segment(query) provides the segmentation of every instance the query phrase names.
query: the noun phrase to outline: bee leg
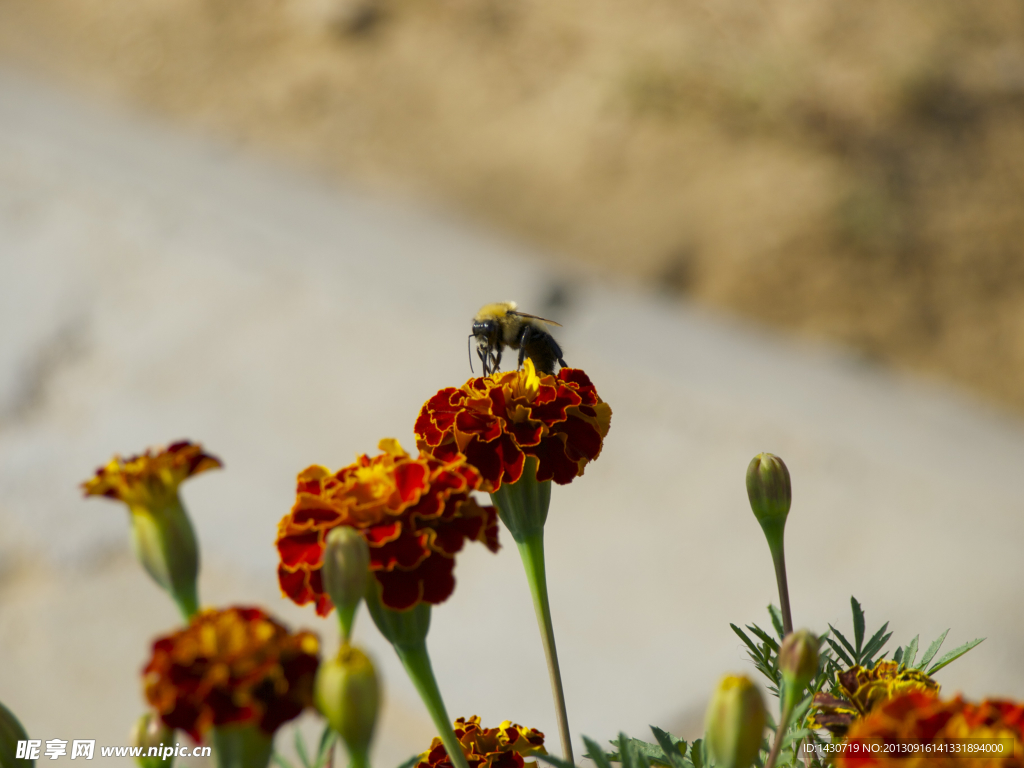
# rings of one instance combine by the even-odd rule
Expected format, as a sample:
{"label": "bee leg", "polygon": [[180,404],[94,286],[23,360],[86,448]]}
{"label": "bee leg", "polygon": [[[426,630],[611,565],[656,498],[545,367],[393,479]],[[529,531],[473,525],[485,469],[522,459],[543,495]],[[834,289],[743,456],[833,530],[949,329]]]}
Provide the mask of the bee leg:
{"label": "bee leg", "polygon": [[500,345],[496,349],[493,356],[493,363],[491,371],[493,373],[498,371],[500,367],[502,356],[503,351]]}
{"label": "bee leg", "polygon": [[527,324],[519,331],[517,339],[519,349],[518,354],[518,364],[517,368],[521,369],[525,360],[527,347],[533,335],[533,330],[531,326]]}
{"label": "bee leg", "polygon": [[568,367],[563,358],[563,353],[560,347],[553,337],[549,337],[550,346],[553,357],[558,361],[561,367]]}

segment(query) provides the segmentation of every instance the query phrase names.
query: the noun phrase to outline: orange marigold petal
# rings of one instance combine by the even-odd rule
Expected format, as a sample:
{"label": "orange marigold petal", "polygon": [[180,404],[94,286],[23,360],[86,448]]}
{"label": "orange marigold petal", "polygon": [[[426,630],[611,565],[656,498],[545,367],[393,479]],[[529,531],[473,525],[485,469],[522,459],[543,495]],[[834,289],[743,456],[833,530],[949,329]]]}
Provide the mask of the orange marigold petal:
{"label": "orange marigold petal", "polygon": [[292,633],[259,609],[234,607],[224,610],[206,610],[194,616],[188,627],[154,642],[152,656],[144,671],[146,697],[167,726],[184,730],[198,742],[210,727],[232,723],[251,723],[269,735],[312,703],[312,684],[319,662],[319,641],[309,632]]}
{"label": "orange marigold petal", "polygon": [[151,507],[165,503],[176,494],[179,484],[191,476],[222,466],[222,461],[204,452],[201,445],[179,440],[163,449],[147,449],[144,453],[126,458],[116,455],[104,466],[96,470],[95,476],[81,484],[85,496],[96,495],[116,499],[133,506]]}
{"label": "orange marigold petal", "polygon": [[[457,719],[453,725],[453,730],[469,765],[479,768],[523,768],[525,764],[533,768],[537,765],[536,760],[526,764],[524,758],[548,754],[543,746],[544,734],[534,729],[530,729],[505,721],[497,728],[484,728],[478,716]],[[428,750],[421,754],[416,768],[452,768],[452,763],[440,739],[435,736]]]}
{"label": "orange marigold petal", "polygon": [[885,702],[854,723],[847,736],[848,741],[868,743],[935,745],[967,739],[990,738],[1013,739],[1015,752],[1012,757],[995,757],[988,755],[968,756],[938,752],[911,754],[876,752],[858,755],[847,753],[838,757],[837,768],[853,768],[858,765],[879,768],[1022,768],[1024,761],[1021,745],[1024,735],[1020,704],[995,700],[973,704],[958,697],[951,700],[941,700],[931,692],[911,691]]}
{"label": "orange marigold petal", "polygon": [[472,379],[457,390],[449,388],[440,391],[425,403],[416,421],[417,447],[441,460],[449,460],[461,452],[480,472],[492,491],[521,478],[526,454],[539,460],[538,479],[565,484],[582,474],[586,465],[598,457],[610,426],[611,408],[599,398],[590,378],[582,371],[562,368],[557,376],[539,376],[528,358],[521,370]]}
{"label": "orange marigold petal", "polygon": [[489,487],[482,475],[458,453],[443,461],[431,456],[409,457],[393,439],[380,442],[383,453],[375,457],[361,456],[354,463],[330,475],[324,468],[309,468],[299,475],[297,503],[279,524],[277,546],[280,558],[279,581],[283,592],[299,605],[315,601],[318,613],[325,616],[333,607],[323,591],[320,575],[325,538],[331,528],[344,524],[360,531],[370,546],[370,569],[382,587],[382,602],[399,611],[423,602],[436,604],[448,598],[454,588],[453,558],[467,539],[483,541],[493,552],[497,549],[497,516],[492,507],[481,508],[468,499],[472,491]]}

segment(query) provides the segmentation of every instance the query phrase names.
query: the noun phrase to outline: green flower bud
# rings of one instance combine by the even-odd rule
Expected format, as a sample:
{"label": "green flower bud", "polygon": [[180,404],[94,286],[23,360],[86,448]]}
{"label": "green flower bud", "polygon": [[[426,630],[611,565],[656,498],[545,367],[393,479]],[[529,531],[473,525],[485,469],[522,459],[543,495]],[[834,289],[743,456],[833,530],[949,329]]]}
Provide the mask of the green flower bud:
{"label": "green flower bud", "polygon": [[726,676],[720,683],[709,706],[706,719],[706,742],[716,768],[749,768],[757,757],[761,746],[766,720],[766,710],[760,693],[748,677],[742,676]]}
{"label": "green flower bud", "polygon": [[817,673],[819,657],[818,651],[819,641],[817,637],[807,630],[800,630],[786,635],[778,654],[778,665],[784,681],[786,698],[798,697],[808,685]]}
{"label": "green flower bud", "polygon": [[97,470],[94,477],[82,484],[86,496],[98,496],[119,500],[128,506],[131,518],[133,547],[140,562],[154,580],[172,596],[187,622],[198,611],[197,580],[199,565],[199,553],[194,531],[178,494],[179,485],[191,476],[220,467],[222,463],[215,457],[204,453],[201,446],[187,441],[181,441],[159,450],[148,450],[143,454],[126,458],[116,456],[106,465]]}
{"label": "green flower bud", "polygon": [[175,496],[169,503],[157,510],[131,508],[131,523],[132,545],[138,559],[152,578],[172,596],[184,616],[188,619],[198,611],[197,582],[199,567],[198,547],[193,527],[179,499]]}
{"label": "green flower bud", "polygon": [[330,597],[337,611],[345,642],[350,638],[354,616],[365,594],[370,574],[369,548],[363,536],[354,528],[347,526],[337,526],[328,533],[323,557],[322,580],[324,590]]}
{"label": "green flower bud", "polygon": [[784,526],[791,506],[792,494],[789,471],[781,458],[769,453],[761,453],[754,458],[748,466],[746,477],[748,496],[752,510],[767,534],[769,527],[776,527],[780,529]]}
{"label": "green flower bud", "polygon": [[[174,730],[165,726],[155,713],[146,713],[138,719],[132,729],[129,739],[130,746],[143,747],[143,754],[135,759],[140,768],[172,768],[175,758],[171,755],[166,761],[163,757],[163,748],[174,749]],[[148,755],[151,748],[156,750],[153,755]]]}
{"label": "green flower bud", "polygon": [[336,658],[321,663],[314,683],[314,700],[317,708],[345,743],[354,764],[365,763],[377,718],[380,704],[379,682],[372,662],[362,651],[345,643]]}
{"label": "green flower bud", "polygon": [[28,736],[24,728],[12,712],[0,702],[0,768],[21,768],[34,765],[36,761],[17,757],[18,741],[24,742],[28,740]]}
{"label": "green flower bud", "polygon": [[750,505],[764,533],[773,559],[780,596],[780,602],[785,635],[793,632],[784,551],[784,530],[791,504],[792,495],[789,471],[782,459],[770,453],[760,453],[749,463],[746,475],[746,483]]}

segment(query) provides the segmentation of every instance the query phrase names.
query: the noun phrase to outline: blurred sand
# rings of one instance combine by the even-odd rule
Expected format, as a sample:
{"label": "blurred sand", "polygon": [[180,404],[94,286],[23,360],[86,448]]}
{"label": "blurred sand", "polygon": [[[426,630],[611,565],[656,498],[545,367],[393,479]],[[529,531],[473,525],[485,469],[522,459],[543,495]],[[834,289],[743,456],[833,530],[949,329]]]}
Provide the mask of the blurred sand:
{"label": "blurred sand", "polygon": [[[77,484],[109,456],[184,437],[201,440],[226,466],[189,482],[183,491],[203,544],[202,594],[208,603],[261,602],[293,625],[315,628],[333,649],[332,625],[278,597],[275,580],[274,526],[292,503],[294,474],[312,462],[340,467],[387,435],[412,445],[411,426],[420,405],[433,391],[468,378],[465,340],[471,314],[485,301],[509,298],[565,324],[559,336],[571,364],[587,369],[615,413],[605,452],[575,484],[555,490],[547,532],[552,599],[573,732],[606,740],[622,729],[642,738],[649,722],[693,735],[708,692],[725,671],[751,669],[727,622],[765,621],[764,605],[775,598],[769,555],[747,505],[743,483],[746,462],[762,449],[785,456],[796,486],[788,538],[795,621],[821,631],[828,621],[847,630],[850,593],[864,602],[872,628],[889,618],[895,642],[928,641],[950,626],[950,645],[987,635],[987,643],[938,676],[948,693],[1024,695],[1024,661],[1021,657],[1024,520],[1019,475],[1024,459],[1024,423],[917,379],[896,376],[824,347],[801,344],[642,292],[587,281],[557,282],[541,257],[438,214],[353,194],[348,190],[126,114],[106,111],[0,69],[0,651],[0,695],[37,738],[90,738],[117,745],[142,707],[138,676],[152,636],[175,627],[174,610],[128,557],[124,513],[115,503],[81,499]],[[507,538],[497,557],[474,545],[459,557],[456,594],[435,612],[429,643],[451,716],[479,714],[490,724],[507,718],[544,730],[558,749],[543,659],[520,564]],[[390,766],[428,745],[431,730],[393,655],[364,615],[356,631],[380,662],[389,701],[374,764]]]}
{"label": "blurred sand", "polygon": [[0,0],[0,56],[105,97],[135,103],[245,145],[256,145],[369,187],[440,202],[540,246],[572,274],[584,265],[820,338],[837,339],[879,359],[949,378],[1018,408],[1024,406],[1024,6],[1014,0],[848,0],[748,2],[744,0],[515,0]]}

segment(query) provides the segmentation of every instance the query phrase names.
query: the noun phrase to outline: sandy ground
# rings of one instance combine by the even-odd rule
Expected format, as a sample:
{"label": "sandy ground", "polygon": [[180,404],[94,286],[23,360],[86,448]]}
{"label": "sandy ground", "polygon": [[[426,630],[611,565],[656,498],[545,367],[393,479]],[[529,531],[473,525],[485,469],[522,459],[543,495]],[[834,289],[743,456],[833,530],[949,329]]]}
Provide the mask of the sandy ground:
{"label": "sandy ground", "polygon": [[[786,457],[796,485],[788,538],[795,621],[800,626],[849,628],[848,596],[862,600],[872,626],[888,619],[900,644],[950,628],[951,644],[986,635],[983,646],[938,676],[948,693],[1024,695],[1020,467],[1024,461],[1024,426],[1018,418],[916,379],[896,376],[828,348],[803,344],[648,293],[586,280],[565,283],[542,257],[445,216],[353,194],[351,190],[124,113],[108,111],[0,69],[0,589],[0,695],[38,738],[91,738],[118,745],[143,706],[138,676],[152,637],[176,626],[174,611],[128,556],[124,512],[111,502],[81,499],[77,484],[112,454],[184,437],[200,440],[227,465],[188,483],[183,492],[203,543],[202,598],[210,604],[261,602],[294,626],[312,627],[333,647],[332,624],[280,598],[275,585],[274,526],[292,503],[294,474],[312,462],[339,467],[390,434],[411,445],[411,425],[421,403],[437,389],[468,378],[465,341],[471,314],[485,301],[510,297],[563,323],[560,337],[570,363],[587,370],[615,412],[604,453],[575,484],[555,491],[547,533],[553,606],[573,732],[605,740],[622,730],[641,737],[650,722],[689,735],[698,732],[706,696],[723,672],[751,669],[727,622],[763,621],[774,591],[769,555],[746,502],[742,476],[749,458],[765,449]],[[456,594],[435,612],[429,643],[452,717],[478,713],[490,724],[507,718],[544,730],[558,748],[543,658],[519,561],[506,539],[497,557],[472,546],[459,557]],[[363,616],[356,634],[378,659],[388,693],[375,764],[387,767],[428,746],[430,727],[393,654]]]}
{"label": "sandy ground", "polygon": [[1024,9],[1014,0],[823,1],[667,0],[471,0],[36,0],[0,0],[0,56],[112,100],[127,101],[235,141],[285,155],[345,179],[452,207],[545,249],[571,274],[585,266],[820,338],[838,339],[872,357],[951,379],[1018,408],[1024,408]]}

